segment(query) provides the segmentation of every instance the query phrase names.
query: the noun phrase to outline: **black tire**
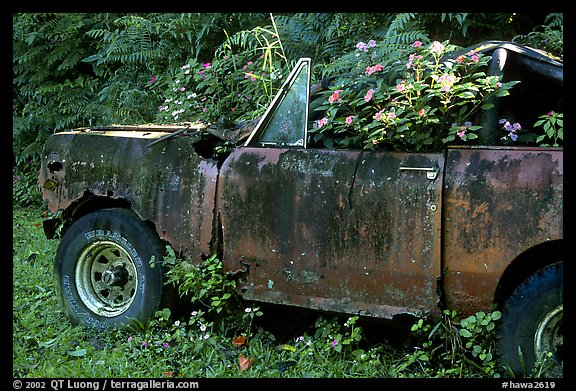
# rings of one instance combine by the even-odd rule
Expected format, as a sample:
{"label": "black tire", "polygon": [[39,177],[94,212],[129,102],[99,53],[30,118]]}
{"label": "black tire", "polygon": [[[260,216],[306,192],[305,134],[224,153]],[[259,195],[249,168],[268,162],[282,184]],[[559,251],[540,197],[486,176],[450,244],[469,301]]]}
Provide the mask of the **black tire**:
{"label": "black tire", "polygon": [[[164,247],[157,234],[132,212],[126,209],[114,208],[100,210],[81,217],[69,227],[60,242],[54,263],[54,276],[58,294],[66,315],[72,323],[99,329],[128,325],[134,318],[144,323],[152,318],[162,302],[163,286],[163,273],[161,265],[164,252]],[[151,266],[151,259],[156,260]]]}
{"label": "black tire", "polygon": [[[498,329],[497,351],[502,367],[511,369],[514,376],[520,377],[533,375],[539,371],[543,371],[539,376],[546,377],[563,377],[563,262],[558,262],[542,269],[530,277],[517,288],[506,302],[502,312],[502,316]],[[548,352],[552,353],[552,358],[546,358],[544,365],[538,363]]]}

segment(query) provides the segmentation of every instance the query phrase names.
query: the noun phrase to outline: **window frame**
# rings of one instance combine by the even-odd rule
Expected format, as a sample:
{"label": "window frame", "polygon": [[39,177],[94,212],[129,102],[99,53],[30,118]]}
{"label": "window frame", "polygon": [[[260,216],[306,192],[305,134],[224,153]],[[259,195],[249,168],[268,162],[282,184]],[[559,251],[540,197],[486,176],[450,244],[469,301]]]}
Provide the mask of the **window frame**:
{"label": "window frame", "polygon": [[[296,147],[306,149],[307,145],[308,131],[309,101],[311,70],[311,58],[300,58],[273,99],[269,106],[244,144],[244,146],[275,147]],[[305,117],[303,135],[303,143],[293,144],[288,143],[260,142],[259,139],[276,113],[281,104],[285,99],[298,77],[302,71],[306,72],[306,88],[305,111]]]}

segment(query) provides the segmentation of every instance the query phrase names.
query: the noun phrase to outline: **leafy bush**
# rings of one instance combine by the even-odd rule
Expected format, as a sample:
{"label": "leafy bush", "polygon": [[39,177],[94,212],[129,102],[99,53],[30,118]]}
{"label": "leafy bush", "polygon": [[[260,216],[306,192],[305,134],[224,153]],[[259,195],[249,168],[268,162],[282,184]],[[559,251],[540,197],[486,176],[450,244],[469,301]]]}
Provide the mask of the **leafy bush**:
{"label": "leafy bush", "polygon": [[167,245],[167,255],[164,260],[164,265],[168,267],[166,285],[171,285],[176,287],[180,296],[188,299],[193,305],[202,306],[205,311],[219,313],[226,307],[229,300],[234,299],[236,284],[235,280],[228,278],[223,272],[223,263],[214,255],[210,256],[201,264],[193,264],[183,260],[177,260],[173,249]]}
{"label": "leafy bush", "polygon": [[422,345],[414,348],[414,352],[406,356],[405,362],[400,368],[406,368],[416,365],[422,372],[424,376],[433,377],[447,377],[480,376],[501,377],[496,367],[494,332],[495,322],[502,316],[499,311],[487,313],[481,311],[466,317],[461,317],[453,310],[444,310],[440,321],[433,326],[424,319],[419,319],[411,328],[413,334]]}
{"label": "leafy bush", "polygon": [[527,34],[521,34],[514,37],[512,41],[532,47],[541,49],[551,53],[559,57],[563,56],[563,13],[550,13],[545,16],[544,24],[535,27],[532,31]]}
{"label": "leafy bush", "polygon": [[418,41],[398,56],[384,55],[377,42],[372,40],[367,43],[361,42],[357,43],[353,67],[348,75],[337,79],[334,86],[321,94],[322,103],[314,109],[326,114],[318,120],[315,128],[311,129],[315,141],[330,147],[377,149],[384,148],[415,151],[437,150],[442,145],[449,142],[467,142],[477,138],[476,132],[482,127],[473,123],[480,111],[493,107],[488,101],[491,96],[502,97],[508,94],[515,81],[503,82],[496,76],[487,76],[484,71],[490,58],[472,51],[453,59],[444,59],[445,55],[456,48],[446,43],[435,41],[428,45]]}
{"label": "leafy bush", "polygon": [[265,27],[257,27],[251,30],[241,31],[226,39],[215,52],[215,57],[209,62],[202,63],[191,57],[175,74],[173,82],[169,84],[164,94],[165,98],[158,108],[156,118],[157,122],[181,122],[185,121],[211,123],[218,122],[222,125],[230,125],[242,120],[250,120],[263,113],[276,93],[289,69],[289,63],[283,53],[279,36],[274,26]]}
{"label": "leafy bush", "polygon": [[543,127],[544,134],[539,135],[536,139],[537,143],[542,146],[550,146],[557,147],[562,145],[563,141],[563,113],[559,113],[551,111],[545,115],[540,116],[534,125],[534,127]]}
{"label": "leafy bush", "polygon": [[35,155],[36,159],[32,158],[25,162],[21,162],[13,167],[13,197],[12,199],[15,204],[22,206],[37,206],[41,205],[42,199],[39,190],[37,181],[39,164],[34,160],[38,160]]}

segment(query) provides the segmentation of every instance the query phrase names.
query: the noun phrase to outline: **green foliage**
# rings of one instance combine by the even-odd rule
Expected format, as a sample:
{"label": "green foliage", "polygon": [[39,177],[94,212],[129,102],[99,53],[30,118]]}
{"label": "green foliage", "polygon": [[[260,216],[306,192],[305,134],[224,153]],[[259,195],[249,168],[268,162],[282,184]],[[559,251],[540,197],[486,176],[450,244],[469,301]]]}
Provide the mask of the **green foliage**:
{"label": "green foliage", "polygon": [[281,85],[283,76],[288,73],[290,64],[286,59],[279,36],[274,26],[258,27],[248,31],[244,30],[228,37],[215,51],[215,56],[211,61],[201,64],[196,60],[191,58],[177,70],[172,81],[167,87],[164,93],[164,100],[158,109],[156,121],[163,122],[189,121],[229,125],[241,120],[250,120],[263,113]]}
{"label": "green foliage", "polygon": [[548,113],[538,117],[532,128],[525,128],[520,123],[516,122],[512,124],[505,118],[499,120],[502,132],[507,133],[499,138],[504,145],[512,145],[518,143],[537,145],[543,147],[561,147],[563,144],[563,113],[558,113],[554,111],[549,111]]}
{"label": "green foliage", "polygon": [[[40,206],[42,201],[37,182],[38,174],[38,156],[36,152],[29,152],[31,155],[23,154],[19,157],[32,155],[28,161],[19,161],[13,168],[13,203],[22,206]],[[30,145],[36,147],[38,144],[32,144]]]}
{"label": "green foliage", "polygon": [[166,284],[177,287],[180,296],[188,298],[192,304],[203,306],[207,312],[212,312],[219,313],[228,306],[228,301],[234,298],[236,285],[235,280],[228,278],[223,272],[223,263],[214,255],[210,256],[201,264],[193,264],[183,260],[177,261],[173,250],[167,245],[167,255],[163,264],[171,266],[166,273],[167,279]]}
{"label": "green foliage", "polygon": [[543,50],[561,58],[563,57],[563,13],[552,13],[547,14],[543,24],[535,27],[532,31],[527,34],[521,34],[513,38],[514,42]]}
{"label": "green foliage", "polygon": [[542,146],[550,146],[557,147],[562,145],[563,141],[563,114],[551,111],[548,114],[540,116],[534,125],[534,127],[542,127],[544,131],[544,134],[540,135],[535,139],[537,143]]}
{"label": "green foliage", "polygon": [[328,147],[377,149],[382,148],[415,151],[436,151],[445,143],[467,142],[478,138],[476,133],[481,127],[473,122],[481,110],[490,109],[489,96],[504,97],[516,81],[503,82],[496,76],[487,76],[484,71],[490,58],[473,52],[450,59],[444,60],[444,56],[454,50],[454,46],[436,41],[428,45],[416,40],[409,48],[390,55],[387,48],[372,40],[367,43],[358,42],[349,74],[336,79],[335,86],[320,94],[323,102],[314,109],[325,114],[310,131],[314,136],[314,142],[321,142]]}
{"label": "green foliage", "polygon": [[466,317],[461,317],[453,310],[443,310],[442,319],[433,326],[424,319],[420,319],[412,326],[411,330],[422,346],[415,347],[414,352],[406,356],[402,368],[407,368],[415,366],[421,370],[423,375],[429,377],[485,377],[500,377],[500,373],[496,371],[496,365],[494,332],[495,322],[502,316],[499,311],[487,313],[481,311]]}
{"label": "green foliage", "polygon": [[[474,377],[498,377],[494,367],[493,330],[499,316],[498,312],[476,314],[460,317],[453,311],[445,311],[441,320],[433,324],[422,318],[415,322],[410,339],[396,341],[394,349],[385,339],[386,328],[378,329],[379,341],[369,343],[358,316],[340,317],[318,316],[313,323],[296,321],[294,331],[286,335],[274,334],[258,325],[257,320],[265,315],[259,306],[229,299],[217,306],[226,310],[217,314],[213,306],[202,304],[211,301],[212,295],[206,292],[203,299],[192,302],[193,310],[181,311],[162,309],[148,322],[132,321],[127,329],[111,329],[103,333],[70,324],[66,321],[52,284],[53,259],[59,241],[44,238],[41,221],[45,213],[33,208],[17,208],[13,216],[13,334],[12,373],[15,378],[121,378],[196,377],[310,378],[351,377],[357,378]],[[218,289],[222,269],[216,257],[197,268],[182,269],[168,278],[176,282],[192,281],[191,289],[201,290],[207,288],[221,297],[222,290]],[[168,247],[164,266],[178,268],[185,266]],[[192,270],[199,277],[198,269],[203,269],[203,276],[213,283],[202,284],[185,274]],[[531,377],[546,375],[547,357],[543,357]]]}
{"label": "green foliage", "polygon": [[[182,120],[228,123],[256,117],[264,110],[293,61],[300,57],[312,57],[315,79],[349,73],[358,53],[351,49],[360,41],[377,40],[380,56],[391,59],[388,65],[405,60],[398,50],[417,40],[423,41],[453,39],[470,44],[488,36],[492,39],[510,39],[548,50],[562,57],[563,39],[563,13],[543,15],[543,23],[524,36],[519,26],[529,23],[531,15],[502,13],[455,13],[439,14],[417,13],[303,13],[271,15],[262,13],[14,13],[13,20],[13,148],[16,169],[13,174],[21,178],[27,174],[24,162],[37,161],[46,138],[53,132],[77,127]],[[202,71],[201,64],[212,63],[206,80],[181,78],[182,66],[195,63],[197,72]],[[174,105],[176,98],[186,107],[188,98],[174,84],[175,80],[187,81],[185,88],[199,95],[199,100],[179,114],[171,114],[183,109]],[[424,134],[408,142],[428,143],[429,137]],[[24,190],[15,193],[17,200],[27,203]],[[25,179],[31,189],[36,179],[34,173]],[[452,134],[458,141],[458,129],[453,127]],[[553,144],[554,140],[546,138],[541,144]],[[250,60],[252,66],[243,70]]]}
{"label": "green foliage", "polygon": [[321,316],[316,321],[315,325],[316,329],[313,338],[319,341],[324,351],[333,351],[341,353],[343,349],[350,349],[356,347],[362,338],[362,328],[356,325],[358,318],[358,316],[349,317],[345,323],[341,325],[338,317],[333,317],[330,319],[326,319]]}

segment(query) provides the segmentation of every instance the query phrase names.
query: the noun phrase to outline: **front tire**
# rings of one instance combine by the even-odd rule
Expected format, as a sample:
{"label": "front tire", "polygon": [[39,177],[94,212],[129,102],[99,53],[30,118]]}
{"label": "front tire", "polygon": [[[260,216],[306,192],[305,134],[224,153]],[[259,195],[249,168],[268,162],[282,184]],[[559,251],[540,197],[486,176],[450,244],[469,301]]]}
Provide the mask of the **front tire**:
{"label": "front tire", "polygon": [[144,323],[152,318],[162,302],[163,284],[162,260],[164,248],[157,234],[130,210],[118,208],[98,210],[82,217],[72,224],[63,237],[58,248],[54,264],[54,276],[58,294],[67,318],[73,323],[99,329],[127,325],[133,318]]}
{"label": "front tire", "polygon": [[[497,342],[497,349],[502,365],[512,370],[514,376],[531,376],[541,370],[546,369],[540,376],[563,378],[563,262],[558,262],[542,269],[529,278],[517,288],[506,302],[502,313],[502,317],[498,330],[499,338]],[[547,362],[542,366],[539,362],[545,358]],[[552,353],[552,357],[546,357],[547,353]]]}

